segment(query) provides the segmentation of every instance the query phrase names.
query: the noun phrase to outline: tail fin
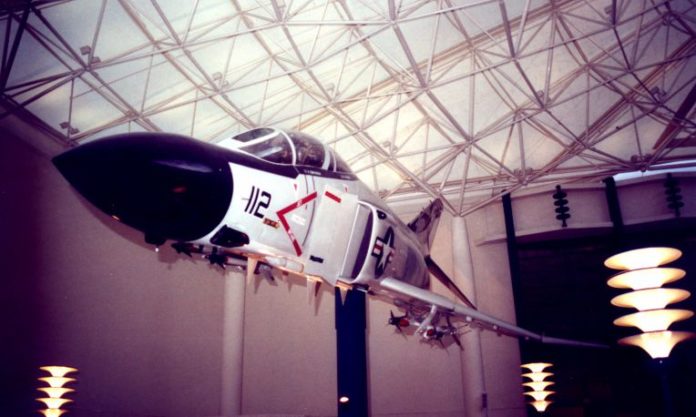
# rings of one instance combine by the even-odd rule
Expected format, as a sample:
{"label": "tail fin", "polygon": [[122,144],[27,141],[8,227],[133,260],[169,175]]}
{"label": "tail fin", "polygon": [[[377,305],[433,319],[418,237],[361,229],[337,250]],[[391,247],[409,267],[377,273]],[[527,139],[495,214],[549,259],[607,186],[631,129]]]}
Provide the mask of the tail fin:
{"label": "tail fin", "polygon": [[475,310],[475,306],[447,275],[432,259],[429,255],[431,246],[443,208],[442,200],[436,199],[421,211],[407,226],[414,231],[423,247],[426,251],[425,258],[426,264],[430,273],[443,284],[468,306]]}
{"label": "tail fin", "polygon": [[430,273],[444,285],[461,300],[465,304],[469,307],[475,310],[478,308],[474,305],[471,301],[463,292],[449,277],[432,259],[429,255],[425,257],[426,264]]}
{"label": "tail fin", "polygon": [[441,214],[443,210],[443,204],[441,200],[437,199],[433,201],[418,214],[407,226],[413,231],[414,231],[423,247],[429,253],[430,249]]}

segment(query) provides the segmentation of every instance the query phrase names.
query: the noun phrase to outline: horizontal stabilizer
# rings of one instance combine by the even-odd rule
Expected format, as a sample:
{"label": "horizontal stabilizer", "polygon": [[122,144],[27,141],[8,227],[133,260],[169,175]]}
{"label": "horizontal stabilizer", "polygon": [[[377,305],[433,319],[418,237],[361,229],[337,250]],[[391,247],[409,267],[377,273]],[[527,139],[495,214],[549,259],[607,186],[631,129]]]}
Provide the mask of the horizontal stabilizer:
{"label": "horizontal stabilizer", "polygon": [[472,309],[476,309],[475,305],[468,298],[440,267],[434,262],[430,256],[425,257],[426,264],[430,273],[434,276],[451,291],[463,302]]}

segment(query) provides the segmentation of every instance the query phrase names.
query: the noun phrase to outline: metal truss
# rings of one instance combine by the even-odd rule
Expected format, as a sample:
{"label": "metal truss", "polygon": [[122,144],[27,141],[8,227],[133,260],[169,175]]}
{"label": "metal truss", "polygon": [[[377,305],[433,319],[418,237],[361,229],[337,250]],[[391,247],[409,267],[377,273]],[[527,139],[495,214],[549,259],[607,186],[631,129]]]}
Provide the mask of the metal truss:
{"label": "metal truss", "polygon": [[692,160],[696,154],[696,128],[693,105],[696,100],[696,5],[694,1],[616,0],[609,6],[592,0],[517,1],[391,0],[384,2],[337,0],[252,1],[246,0],[192,1],[186,11],[162,1],[102,0],[98,2],[60,1],[15,2],[0,13],[3,40],[0,79],[4,118],[29,112],[57,131],[68,146],[116,132],[143,130],[177,132],[214,142],[253,126],[270,125],[305,131],[320,138],[341,153],[361,178],[390,202],[442,197],[449,212],[463,216],[506,193],[528,186],[587,181],[627,171],[650,170],[670,162]]}

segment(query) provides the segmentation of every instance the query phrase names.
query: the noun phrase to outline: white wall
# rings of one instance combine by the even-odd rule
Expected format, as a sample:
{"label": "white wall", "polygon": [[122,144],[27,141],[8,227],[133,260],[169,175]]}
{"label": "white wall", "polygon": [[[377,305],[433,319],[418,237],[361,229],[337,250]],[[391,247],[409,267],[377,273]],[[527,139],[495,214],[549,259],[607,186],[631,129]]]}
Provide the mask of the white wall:
{"label": "white wall", "polygon": [[321,290],[316,300],[310,300],[304,280],[291,277],[271,283],[264,278],[257,277],[254,283],[247,284],[244,331],[244,352],[242,400],[242,414],[283,413],[319,416],[336,415],[336,351],[333,290],[326,288]]}
{"label": "white wall", "polygon": [[[222,317],[224,276],[204,263],[178,259],[167,247],[159,255],[141,243],[143,237],[87,206],[53,167],[48,158],[5,132],[0,139],[0,267],[3,341],[0,345],[3,369],[16,380],[5,380],[15,398],[0,405],[1,415],[35,415],[38,404],[33,401],[38,365],[63,364],[80,368],[72,416],[205,416],[218,414],[220,403]],[[24,397],[28,397],[31,414],[21,414]],[[12,412],[5,413],[2,407],[10,407]]]}
{"label": "white wall", "polygon": [[[516,323],[513,297],[510,278],[508,255],[505,241],[488,241],[489,236],[497,236],[505,232],[504,218],[501,203],[496,203],[477,211],[466,217],[466,225],[473,264],[474,282],[476,291],[477,307],[480,311],[511,323]],[[517,339],[498,335],[490,331],[482,331],[481,336],[481,348],[483,359],[484,381],[488,399],[488,417],[527,416],[521,387],[519,343]]]}

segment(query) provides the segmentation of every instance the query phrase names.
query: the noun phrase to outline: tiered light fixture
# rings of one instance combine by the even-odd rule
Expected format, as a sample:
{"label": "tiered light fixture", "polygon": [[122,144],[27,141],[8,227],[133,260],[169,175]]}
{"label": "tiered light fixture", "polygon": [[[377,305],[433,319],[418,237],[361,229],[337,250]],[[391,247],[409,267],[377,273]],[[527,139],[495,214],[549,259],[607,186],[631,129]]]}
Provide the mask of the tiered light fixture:
{"label": "tiered light fixture", "polygon": [[544,412],[552,402],[552,401],[547,400],[547,397],[555,392],[546,389],[555,382],[545,380],[554,374],[544,370],[552,365],[551,363],[539,362],[527,363],[520,366],[529,369],[530,372],[521,374],[522,376],[530,379],[531,381],[521,384],[525,387],[531,388],[531,391],[525,391],[524,394],[530,396],[534,400],[529,403],[536,409],[537,412]]}
{"label": "tiered light fixture", "polygon": [[38,378],[38,380],[47,384],[49,386],[37,388],[46,396],[41,398],[37,398],[37,401],[42,402],[47,408],[39,411],[45,417],[58,417],[68,411],[60,408],[73,400],[64,398],[63,395],[74,392],[74,389],[65,387],[65,385],[77,379],[65,376],[78,370],[74,368],[65,366],[45,366],[38,369],[49,373],[51,376]]}
{"label": "tiered light fixture", "polygon": [[651,247],[624,252],[610,257],[604,263],[606,267],[623,271],[608,279],[608,285],[615,288],[634,290],[612,298],[611,303],[617,307],[636,308],[637,312],[620,317],[613,322],[616,326],[638,327],[644,333],[619,339],[619,343],[641,347],[653,358],[666,358],[677,343],[695,337],[695,333],[689,332],[667,330],[675,322],[685,320],[693,316],[693,311],[681,309],[665,309],[667,305],[687,299],[691,294],[686,290],[670,288],[661,288],[664,284],[676,281],[684,277],[686,273],[683,269],[663,267],[662,266],[679,258],[682,253],[678,249],[663,247]]}

